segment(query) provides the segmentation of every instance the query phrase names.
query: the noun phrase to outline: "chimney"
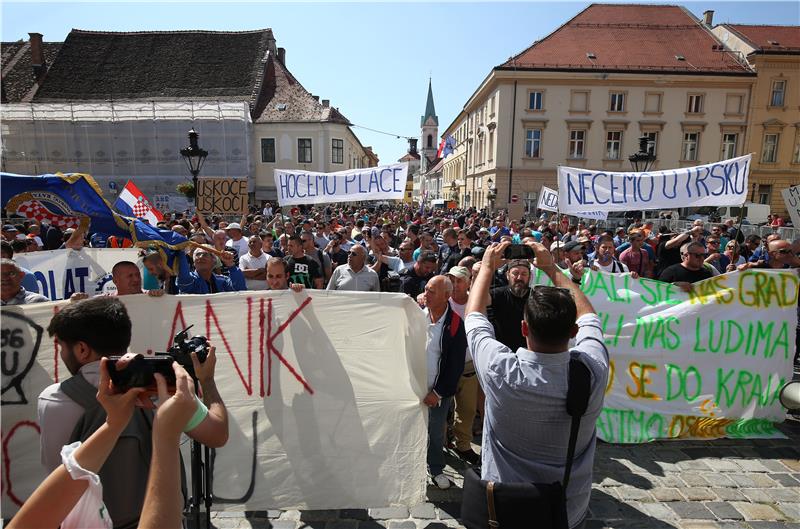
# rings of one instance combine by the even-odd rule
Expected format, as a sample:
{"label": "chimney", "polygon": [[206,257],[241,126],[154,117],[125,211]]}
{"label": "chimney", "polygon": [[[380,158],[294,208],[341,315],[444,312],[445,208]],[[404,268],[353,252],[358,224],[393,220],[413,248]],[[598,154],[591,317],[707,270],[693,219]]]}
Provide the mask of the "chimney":
{"label": "chimney", "polygon": [[312,95],[312,98],[318,103],[319,103],[320,97],[317,95]]}
{"label": "chimney", "polygon": [[33,70],[33,74],[36,82],[40,82],[43,78],[46,71],[46,67],[43,49],[43,36],[39,33],[29,33],[30,39],[30,46],[31,62]]}
{"label": "chimney", "polygon": [[714,11],[712,10],[706,10],[703,14],[703,24],[709,27],[713,25],[713,19]]}
{"label": "chimney", "polygon": [[328,99],[324,99],[323,98],[322,103],[323,108],[328,108],[330,103],[330,100]]}
{"label": "chimney", "polygon": [[285,48],[279,47],[277,50],[277,57],[280,63],[284,66],[286,66],[285,60],[286,52]]}
{"label": "chimney", "polygon": [[417,145],[418,139],[416,138],[409,138],[409,148],[408,153],[416,155],[417,153]]}

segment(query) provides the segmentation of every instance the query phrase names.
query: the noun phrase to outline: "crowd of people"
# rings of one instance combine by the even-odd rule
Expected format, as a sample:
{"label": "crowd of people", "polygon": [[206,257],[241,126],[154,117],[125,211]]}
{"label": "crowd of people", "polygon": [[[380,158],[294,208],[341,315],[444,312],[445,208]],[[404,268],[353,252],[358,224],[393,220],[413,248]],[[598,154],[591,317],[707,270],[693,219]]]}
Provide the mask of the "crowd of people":
{"label": "crowd of people", "polygon": [[[409,206],[366,208],[332,205],[292,210],[286,214],[268,204],[231,222],[217,216],[167,214],[157,227],[182,234],[191,244],[176,254],[176,266],[169,266],[166,252],[156,247],[140,248],[142,268],[130,260],[117,263],[111,272],[117,296],[146,293],[153,296],[256,290],[316,289],[405,293],[418,303],[427,317],[428,391],[422,402],[429,410],[428,466],[433,485],[443,489],[452,486],[444,471],[446,449],[471,465],[482,467],[484,478],[502,481],[557,479],[563,468],[551,462],[564,459],[570,420],[563,408],[569,341],[576,338],[575,348],[592,374],[590,403],[578,436],[578,452],[567,492],[570,527],[580,527],[588,505],[595,434],[592,426],[601,408],[608,370],[608,356],[594,309],[580,290],[583,275],[590,269],[670,282],[687,291],[700,281],[735,270],[800,268],[800,240],[784,241],[776,232],[763,239],[757,235],[743,236],[732,221],[708,226],[697,220],[690,230],[677,232],[632,218],[629,224],[609,231],[571,217],[545,214],[531,219],[511,220],[503,213],[472,210],[418,210]],[[78,230],[66,231],[24,220],[2,229],[2,305],[14,305],[46,301],[36,290],[36,280],[13,260],[14,254],[50,248],[130,247],[133,242]],[[62,351],[69,351],[70,371],[102,387],[101,347],[75,348],[83,339],[61,337],[66,328],[51,325],[51,332],[64,342]],[[66,426],[56,435],[45,434],[50,398],[67,399],[56,386],[43,392],[39,404],[45,466],[58,469],[58,447],[69,439]],[[208,407],[211,422],[194,434],[218,447],[222,436],[222,403],[214,389]],[[505,258],[504,250],[512,245],[528,247],[527,258]],[[537,267],[556,287],[538,287],[533,279]],[[481,455],[471,448],[475,434],[483,435]],[[72,402],[69,412],[77,418],[82,411]],[[520,441],[519,446],[499,441],[503,437]],[[551,450],[533,450],[538,440]],[[88,296],[79,293],[72,297],[79,304]]]}

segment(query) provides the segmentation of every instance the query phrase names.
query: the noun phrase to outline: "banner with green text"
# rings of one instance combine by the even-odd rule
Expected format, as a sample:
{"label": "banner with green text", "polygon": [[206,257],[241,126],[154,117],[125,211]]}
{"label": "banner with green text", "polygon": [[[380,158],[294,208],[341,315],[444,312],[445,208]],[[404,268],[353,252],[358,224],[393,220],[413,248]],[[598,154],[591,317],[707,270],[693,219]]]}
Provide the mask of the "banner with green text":
{"label": "banner with green text", "polygon": [[[773,422],[784,422],[785,412],[778,399],[780,389],[791,377],[795,348],[799,278],[796,270],[777,271],[750,270],[721,275],[693,285],[693,291],[687,294],[674,285],[647,279],[632,279],[630,275],[590,271],[583,278],[582,287],[600,316],[611,361],[604,408],[597,422],[598,437],[609,442],[636,443],[665,438],[703,439],[722,438],[782,437]],[[549,284],[549,279],[537,270],[534,283]]]}

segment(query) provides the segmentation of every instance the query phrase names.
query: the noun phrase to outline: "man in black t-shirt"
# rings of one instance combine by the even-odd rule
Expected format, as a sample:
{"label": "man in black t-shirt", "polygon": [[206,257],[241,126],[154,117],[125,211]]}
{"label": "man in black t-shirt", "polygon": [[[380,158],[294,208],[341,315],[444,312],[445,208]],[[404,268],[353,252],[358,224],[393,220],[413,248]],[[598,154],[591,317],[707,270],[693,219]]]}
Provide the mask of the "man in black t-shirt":
{"label": "man in black t-shirt", "polygon": [[491,305],[487,307],[487,315],[495,330],[495,336],[498,341],[515,351],[520,347],[526,347],[525,338],[522,334],[521,325],[524,315],[524,311],[530,292],[529,286],[531,274],[530,263],[525,260],[515,260],[508,263],[506,275],[508,282],[507,286],[494,288],[490,291]]}
{"label": "man in black t-shirt", "polygon": [[293,235],[289,237],[287,245],[287,251],[288,255],[285,260],[289,266],[289,275],[290,283],[302,284],[307,288],[323,289],[324,281],[320,267],[317,262],[305,255],[300,236]]}
{"label": "man in black t-shirt", "polygon": [[692,283],[698,282],[713,277],[713,272],[704,266],[704,261],[706,257],[706,252],[704,246],[698,242],[691,242],[681,246],[681,262],[667,267],[660,275],[659,280],[665,282],[674,283],[683,290],[688,292],[691,288]]}
{"label": "man in black t-shirt", "polygon": [[424,291],[427,281],[432,278],[436,269],[437,257],[435,253],[431,252],[422,252],[412,268],[406,269],[400,272],[401,291],[412,297],[416,301],[418,296]]}

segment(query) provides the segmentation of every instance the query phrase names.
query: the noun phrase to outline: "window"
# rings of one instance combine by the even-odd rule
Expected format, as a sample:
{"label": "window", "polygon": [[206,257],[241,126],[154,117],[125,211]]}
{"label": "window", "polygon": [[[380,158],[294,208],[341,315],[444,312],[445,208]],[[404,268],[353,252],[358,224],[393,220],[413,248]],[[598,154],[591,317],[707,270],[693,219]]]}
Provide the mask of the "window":
{"label": "window", "polygon": [[525,154],[527,157],[534,158],[541,158],[541,149],[542,129],[527,129],[526,131]]}
{"label": "window", "polygon": [[772,189],[772,185],[766,185],[762,184],[758,186],[758,200],[760,204],[770,204],[770,201]]}
{"label": "window", "polygon": [[587,112],[589,109],[588,105],[589,101],[589,92],[585,91],[572,91],[571,94],[570,107],[570,111],[575,112]]}
{"label": "window", "polygon": [[492,96],[490,99],[490,115],[492,115],[492,117],[495,113],[495,96]]}
{"label": "window", "polygon": [[800,163],[800,132],[799,130],[796,136],[793,154],[792,159],[792,163]]}
{"label": "window", "polygon": [[262,163],[273,163],[276,161],[275,150],[275,138],[261,138],[261,159]]}
{"label": "window", "polygon": [[585,152],[585,138],[586,130],[571,130],[570,135],[568,157],[571,158],[584,158]]}
{"label": "window", "polygon": [[529,105],[528,109],[531,110],[537,110],[535,111],[543,110],[543,92],[539,91],[533,91],[529,93]]}
{"label": "window", "polygon": [[343,163],[344,151],[344,143],[342,139],[332,139],[332,150],[331,161],[332,163],[341,164]]}
{"label": "window", "polygon": [[651,132],[645,132],[641,135],[648,138],[647,152],[653,155],[653,156],[657,156],[658,136],[659,133],[656,131]]}
{"label": "window", "polygon": [[761,163],[775,163],[777,160],[777,152],[778,148],[779,134],[773,133],[769,133],[764,136],[762,155]]}
{"label": "window", "polygon": [[489,132],[488,149],[488,160],[490,163],[493,162],[494,148],[494,132],[493,130]]}
{"label": "window", "polygon": [[606,158],[610,160],[617,160],[621,159],[622,131],[607,131],[606,148]]}
{"label": "window", "polygon": [[698,158],[699,132],[685,132],[682,145],[682,153],[681,159],[685,161],[696,161]]}
{"label": "window", "polygon": [[690,94],[688,97],[688,104],[687,113],[703,113],[703,95],[699,94]]}
{"label": "window", "polygon": [[737,115],[742,114],[743,100],[743,96],[739,94],[728,94],[726,97],[726,101],[725,114],[730,114]]}
{"label": "window", "polygon": [[645,104],[644,113],[652,113],[654,114],[661,113],[662,97],[662,93],[646,93],[645,98]]}
{"label": "window", "polygon": [[426,141],[427,148],[432,148],[433,146],[433,136],[429,134]]}
{"label": "window", "polygon": [[723,160],[733,158],[736,156],[737,145],[738,141],[738,134],[734,133],[723,133],[722,143],[721,158]]}
{"label": "window", "polygon": [[610,95],[610,99],[609,112],[625,112],[625,94],[621,92],[612,92]]}
{"label": "window", "polygon": [[299,138],[298,141],[298,163],[312,163],[312,140],[309,138]]}
{"label": "window", "polygon": [[784,98],[786,83],[786,81],[782,80],[777,80],[772,82],[772,89],[771,93],[770,106],[775,107],[784,107]]}

